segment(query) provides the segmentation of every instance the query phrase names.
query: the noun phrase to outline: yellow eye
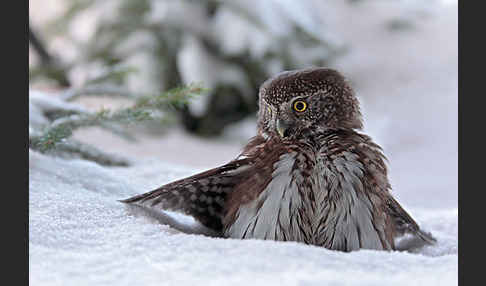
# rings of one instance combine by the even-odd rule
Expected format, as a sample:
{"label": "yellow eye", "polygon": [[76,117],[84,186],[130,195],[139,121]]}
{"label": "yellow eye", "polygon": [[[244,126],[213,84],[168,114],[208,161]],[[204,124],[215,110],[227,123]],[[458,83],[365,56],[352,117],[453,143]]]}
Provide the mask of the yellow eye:
{"label": "yellow eye", "polygon": [[293,105],[293,109],[298,112],[302,112],[306,110],[307,106],[306,102],[302,101],[295,101]]}

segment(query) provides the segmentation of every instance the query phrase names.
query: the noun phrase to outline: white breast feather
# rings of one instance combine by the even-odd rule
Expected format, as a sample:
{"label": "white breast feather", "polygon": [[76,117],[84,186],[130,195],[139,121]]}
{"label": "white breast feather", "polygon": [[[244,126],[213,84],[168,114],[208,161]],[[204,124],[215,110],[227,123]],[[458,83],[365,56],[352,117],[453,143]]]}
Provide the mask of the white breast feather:
{"label": "white breast feather", "polygon": [[[274,166],[274,170],[271,181],[255,200],[240,207],[236,215],[236,220],[225,232],[226,237],[300,241],[317,245],[322,245],[332,249],[356,250],[360,248],[373,249],[383,249],[380,239],[372,223],[372,205],[368,198],[363,195],[363,186],[361,182],[363,174],[363,165],[356,159],[354,154],[347,152],[332,161],[332,168],[321,159],[316,162],[313,175],[309,178],[303,178],[300,171],[296,170],[291,174],[296,160],[297,152],[293,152],[281,156]],[[299,194],[298,184],[304,180],[311,180],[312,190],[304,190],[315,194],[313,202],[307,197],[302,198]],[[303,222],[303,218],[299,214],[299,209],[310,216],[310,225]]]}

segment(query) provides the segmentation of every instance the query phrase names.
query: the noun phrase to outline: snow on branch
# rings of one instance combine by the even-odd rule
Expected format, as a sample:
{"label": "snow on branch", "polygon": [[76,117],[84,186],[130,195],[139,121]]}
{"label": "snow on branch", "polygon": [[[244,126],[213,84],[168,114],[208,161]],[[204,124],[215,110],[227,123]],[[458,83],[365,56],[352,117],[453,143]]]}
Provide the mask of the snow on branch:
{"label": "snow on branch", "polygon": [[52,98],[53,103],[46,104],[50,99],[39,100],[39,96],[36,92],[32,97],[38,100],[31,100],[32,110],[40,110],[45,115],[54,111],[60,115],[51,119],[49,123],[38,129],[33,123],[28,126],[33,129],[33,133],[29,131],[29,148],[45,153],[51,151],[63,151],[77,154],[82,157],[108,165],[128,165],[128,161],[118,158],[114,159],[93,147],[86,147],[81,143],[69,139],[75,130],[82,127],[99,126],[127,139],[131,136],[125,133],[117,126],[122,125],[132,125],[140,122],[156,120],[162,123],[168,123],[173,112],[187,104],[191,98],[205,91],[200,84],[192,84],[187,86],[179,87],[157,94],[136,95],[127,91],[117,93],[115,89],[105,89],[99,86],[95,88],[84,88],[78,89],[74,92],[69,91],[62,95],[62,101],[71,99],[75,96],[88,95],[101,95],[112,94],[124,95],[135,100],[132,106],[115,110],[103,109],[96,112],[87,112],[80,108],[75,110],[72,103],[60,103],[58,98]]}

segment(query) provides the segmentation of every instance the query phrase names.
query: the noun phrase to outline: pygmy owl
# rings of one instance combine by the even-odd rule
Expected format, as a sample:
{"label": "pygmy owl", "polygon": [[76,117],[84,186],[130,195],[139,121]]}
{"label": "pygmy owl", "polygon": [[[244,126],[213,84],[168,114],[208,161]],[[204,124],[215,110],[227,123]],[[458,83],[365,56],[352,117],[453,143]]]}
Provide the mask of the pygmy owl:
{"label": "pygmy owl", "polygon": [[344,77],[335,70],[324,68],[310,68],[299,70],[283,72],[264,82],[259,90],[258,134],[251,139],[237,158],[224,165],[165,185],[155,190],[121,201],[127,203],[134,203],[144,206],[182,212],[192,216],[202,224],[214,230],[222,237],[243,239],[247,238],[302,242],[335,250],[348,251],[362,249],[394,250],[396,238],[408,233],[428,244],[435,243],[435,238],[421,230],[417,224],[392,196],[382,149],[368,136],[358,132],[363,126],[358,100]]}

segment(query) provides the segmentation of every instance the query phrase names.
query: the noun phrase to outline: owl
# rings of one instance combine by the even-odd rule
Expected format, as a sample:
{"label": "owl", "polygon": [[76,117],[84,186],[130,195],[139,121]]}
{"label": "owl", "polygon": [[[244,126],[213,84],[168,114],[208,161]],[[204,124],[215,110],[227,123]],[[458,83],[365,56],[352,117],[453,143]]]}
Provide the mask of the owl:
{"label": "owl", "polygon": [[363,125],[358,101],[346,79],[336,70],[318,67],[282,72],[264,82],[259,89],[259,107],[256,136],[251,139],[239,156],[225,165],[164,185],[157,189],[122,201],[129,204],[136,204],[151,208],[181,212],[194,217],[198,221],[222,237],[238,239],[256,239],[299,242],[347,252],[361,249],[396,250],[396,238],[409,234],[428,245],[436,242],[435,238],[423,231],[393,197],[387,174],[386,160],[381,148],[368,136],[359,132]]}

